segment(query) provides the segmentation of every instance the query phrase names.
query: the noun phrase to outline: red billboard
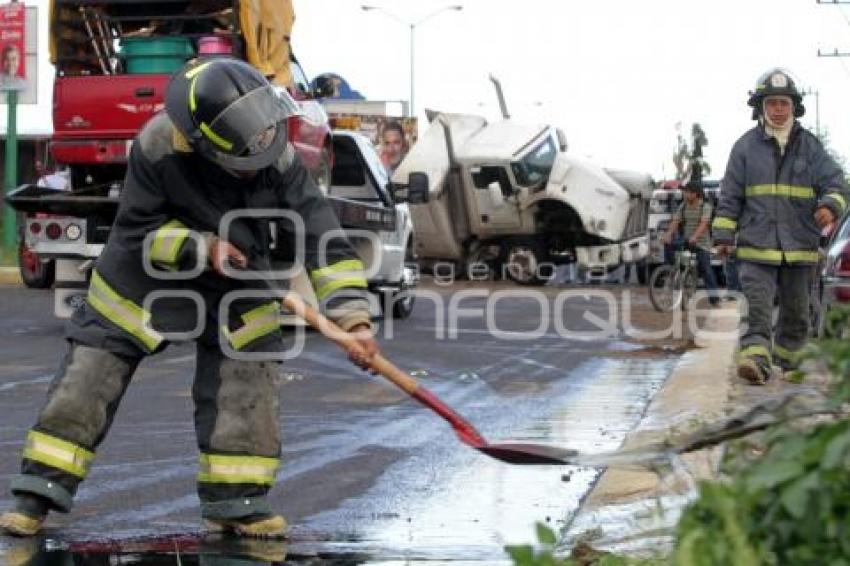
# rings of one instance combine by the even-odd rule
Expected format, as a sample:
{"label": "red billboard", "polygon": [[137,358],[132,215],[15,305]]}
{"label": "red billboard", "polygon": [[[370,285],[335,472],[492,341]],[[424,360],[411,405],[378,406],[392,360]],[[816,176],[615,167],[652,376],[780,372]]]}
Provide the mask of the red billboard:
{"label": "red billboard", "polygon": [[25,68],[25,7],[23,2],[13,2],[5,4],[0,4],[0,88],[23,88],[26,75]]}

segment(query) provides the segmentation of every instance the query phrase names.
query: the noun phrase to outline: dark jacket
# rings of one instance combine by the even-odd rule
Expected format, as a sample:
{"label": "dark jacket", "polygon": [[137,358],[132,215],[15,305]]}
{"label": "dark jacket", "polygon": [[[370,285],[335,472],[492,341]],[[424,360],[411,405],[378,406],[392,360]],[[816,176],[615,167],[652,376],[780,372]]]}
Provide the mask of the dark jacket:
{"label": "dark jacket", "polygon": [[779,143],[760,126],[753,127],[734,144],[721,186],[721,197],[712,227],[715,243],[732,244],[737,234],[737,258],[744,260],[772,264],[812,264],[818,262],[817,250],[820,231],[814,219],[816,208],[827,207],[839,218],[845,211],[849,196],[842,170],[828,154],[818,139],[795,121],[784,154],[780,154]]}
{"label": "dark jacket", "polygon": [[[247,256],[249,270],[268,270],[271,240],[269,222],[277,210],[292,211],[303,220],[304,249],[301,258],[310,274],[317,296],[345,327],[369,321],[363,265],[345,238],[331,238],[321,258],[316,247],[322,234],[339,228],[338,219],[290,145],[275,165],[262,170],[251,180],[238,179],[191,151],[164,112],[147,123],[134,141],[116,220],[93,274],[88,301],[93,309],[129,334],[147,352],[155,351],[163,341],[161,327],[172,327],[178,311],[151,312],[160,301],[145,305],[152,291],[191,290],[200,293],[207,316],[215,320],[220,301],[233,291],[267,290],[276,283],[223,277],[207,268],[206,241],[213,233],[228,240]],[[216,321],[236,350],[279,328],[278,307],[271,295],[234,303],[227,321]],[[238,209],[263,210],[260,217],[242,217],[232,222],[227,234],[218,234],[222,219],[227,213]],[[295,246],[295,241],[278,242],[277,246]]]}

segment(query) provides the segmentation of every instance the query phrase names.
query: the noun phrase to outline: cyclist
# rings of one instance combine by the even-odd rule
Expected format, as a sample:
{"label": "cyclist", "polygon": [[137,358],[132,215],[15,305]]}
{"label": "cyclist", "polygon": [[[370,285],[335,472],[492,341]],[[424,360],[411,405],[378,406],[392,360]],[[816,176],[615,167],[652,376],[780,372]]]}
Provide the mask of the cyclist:
{"label": "cyclist", "polygon": [[712,215],[712,205],[705,200],[701,184],[697,181],[689,181],[683,188],[684,200],[672,218],[669,226],[663,237],[663,241],[665,245],[665,262],[673,265],[675,251],[680,250],[684,247],[692,250],[696,253],[698,273],[705,283],[706,289],[709,293],[709,301],[712,306],[716,306],[720,300],[716,293],[717,284],[714,272],[711,266],[711,260],[710,253],[711,241],[709,229]]}

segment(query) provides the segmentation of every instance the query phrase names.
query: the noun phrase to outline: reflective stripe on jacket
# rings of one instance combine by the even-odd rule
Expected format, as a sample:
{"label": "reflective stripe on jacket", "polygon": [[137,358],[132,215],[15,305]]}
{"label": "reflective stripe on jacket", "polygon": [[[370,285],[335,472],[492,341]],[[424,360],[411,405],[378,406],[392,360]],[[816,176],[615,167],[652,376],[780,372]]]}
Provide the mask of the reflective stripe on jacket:
{"label": "reflective stripe on jacket", "polygon": [[737,234],[737,257],[744,260],[772,264],[788,263],[799,264],[816,264],[820,231],[814,218],[817,207],[828,207],[838,218],[845,212],[849,197],[843,171],[828,154],[815,136],[795,122],[783,156],[774,137],[768,136],[762,126],[756,126],[741,137],[733,147],[722,183],[720,200],[712,227],[715,242],[732,244]]}

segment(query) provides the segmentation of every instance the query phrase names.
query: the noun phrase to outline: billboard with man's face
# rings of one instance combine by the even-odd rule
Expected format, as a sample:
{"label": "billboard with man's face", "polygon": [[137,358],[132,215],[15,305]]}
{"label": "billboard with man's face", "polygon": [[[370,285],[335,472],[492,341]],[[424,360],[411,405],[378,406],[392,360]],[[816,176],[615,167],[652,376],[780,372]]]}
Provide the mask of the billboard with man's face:
{"label": "billboard with man's face", "polygon": [[25,86],[26,71],[25,56],[25,5],[21,2],[13,2],[0,5],[0,90],[23,90]]}
{"label": "billboard with man's face", "polygon": [[368,137],[374,144],[384,165],[391,174],[405,156],[410,148],[416,141],[418,133],[417,128],[417,119],[412,117],[397,117],[367,114],[346,114],[330,111],[329,116],[332,128],[336,128],[356,131]]}

